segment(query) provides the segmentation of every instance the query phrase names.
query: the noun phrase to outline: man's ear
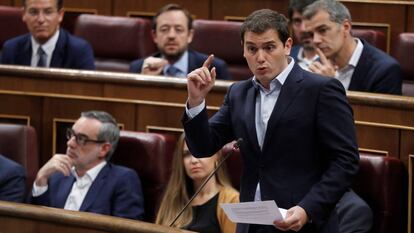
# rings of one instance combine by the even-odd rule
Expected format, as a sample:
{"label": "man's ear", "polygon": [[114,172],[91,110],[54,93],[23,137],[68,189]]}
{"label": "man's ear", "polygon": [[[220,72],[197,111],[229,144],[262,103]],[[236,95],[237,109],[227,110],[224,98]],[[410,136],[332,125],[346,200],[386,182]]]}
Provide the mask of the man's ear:
{"label": "man's ear", "polygon": [[290,53],[293,43],[293,41],[291,37],[289,37],[286,41],[284,45],[285,55],[288,56],[290,55]]}
{"label": "man's ear", "polygon": [[104,143],[101,148],[100,155],[100,157],[105,158],[110,150],[111,150],[112,146],[111,144],[107,142],[108,143]]}
{"label": "man's ear", "polygon": [[347,18],[343,23],[343,25],[342,23],[345,32],[350,33],[351,33],[352,25],[352,24]]}
{"label": "man's ear", "polygon": [[194,29],[190,29],[189,32],[187,42],[189,44],[192,42],[194,34]]}

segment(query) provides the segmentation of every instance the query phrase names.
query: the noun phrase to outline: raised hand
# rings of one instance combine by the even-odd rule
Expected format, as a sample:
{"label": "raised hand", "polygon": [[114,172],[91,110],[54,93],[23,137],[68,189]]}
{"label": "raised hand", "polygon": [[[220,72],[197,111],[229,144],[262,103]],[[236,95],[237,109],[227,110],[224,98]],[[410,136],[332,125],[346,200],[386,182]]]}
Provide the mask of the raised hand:
{"label": "raised hand", "polygon": [[161,74],[163,69],[168,63],[165,59],[154,57],[149,57],[144,60],[141,72],[141,74],[154,75],[159,75]]}
{"label": "raised hand", "polygon": [[187,75],[188,102],[190,108],[197,106],[204,100],[208,93],[214,85],[216,76],[216,70],[214,66],[210,71],[209,68],[212,64],[214,59],[214,55],[210,55],[201,67],[193,71]]}
{"label": "raised hand", "polygon": [[339,68],[333,64],[323,53],[319,48],[315,48],[318,55],[319,55],[320,61],[321,62],[317,61],[313,62],[309,67],[309,69],[311,72],[319,74],[323,76],[330,77],[335,77],[336,70]]}
{"label": "raised hand", "polygon": [[71,172],[71,169],[73,165],[72,159],[68,156],[65,154],[55,154],[39,171],[36,177],[36,178],[35,182],[37,186],[46,186],[48,180],[50,176],[57,172],[62,172],[65,176],[69,176]]}

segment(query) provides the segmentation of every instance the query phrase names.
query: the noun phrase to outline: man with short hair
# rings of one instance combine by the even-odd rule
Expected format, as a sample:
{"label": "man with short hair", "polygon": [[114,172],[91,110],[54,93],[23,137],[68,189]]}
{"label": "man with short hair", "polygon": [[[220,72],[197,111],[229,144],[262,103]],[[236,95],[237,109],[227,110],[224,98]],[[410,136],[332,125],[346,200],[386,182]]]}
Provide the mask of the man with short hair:
{"label": "man with short hair", "polygon": [[182,120],[189,150],[197,157],[205,157],[210,156],[228,142],[242,137],[243,141],[240,147],[240,153],[243,158],[243,170],[241,179],[240,202],[267,200],[274,200],[279,207],[287,209],[286,219],[273,222],[274,226],[239,224],[237,230],[241,233],[253,232],[270,233],[283,231],[318,232],[339,233],[338,220],[335,205],[352,183],[352,179],[358,170],[359,157],[352,111],[346,97],[344,88],[338,80],[320,76],[301,69],[289,55],[292,45],[292,40],[289,35],[287,19],[283,15],[268,9],[262,9],[254,12],[247,17],[241,28],[241,36],[245,57],[254,77],[248,80],[237,82],[230,86],[223,104],[218,111],[209,119],[205,101],[207,95],[214,85],[216,74],[215,68],[210,68],[213,57],[209,57],[201,68],[195,70],[188,75],[187,80],[188,97],[184,116]]}
{"label": "man with short hair", "polygon": [[[201,66],[208,56],[188,48],[193,38],[194,31],[192,27],[192,18],[189,12],[177,4],[168,4],[161,8],[157,14],[153,17],[153,28],[152,33],[153,39],[158,48],[159,52],[149,57],[133,61],[130,66],[130,72],[152,75],[161,75],[177,77],[184,77],[193,70]],[[217,75],[218,79],[231,80],[226,64],[223,60],[216,58],[212,65],[217,68]]]}
{"label": "man with short hair", "polygon": [[0,154],[0,200],[2,201],[23,202],[25,198],[25,185],[26,173],[24,168],[19,164],[7,158]]}
{"label": "man with short hair", "polygon": [[[315,48],[313,45],[311,34],[305,30],[303,15],[302,14],[304,9],[317,0],[290,0],[288,11],[288,13],[293,34],[299,42],[298,44],[292,47],[291,55],[302,69],[308,70],[311,64],[316,61],[320,61]],[[335,210],[337,211],[339,223],[339,228],[341,233],[352,233],[359,232],[357,233],[369,232],[373,223],[373,215],[371,210],[365,201],[356,194],[353,190],[348,190],[342,197],[336,206]]]}
{"label": "man with short hair", "polygon": [[290,0],[288,8],[288,15],[290,22],[290,24],[293,34],[295,45],[292,47],[290,56],[295,59],[295,60],[302,69],[309,70],[308,66],[319,59],[319,58],[313,45],[312,40],[310,33],[306,31],[304,26],[302,13],[305,7],[317,0]]}
{"label": "man with short hair", "polygon": [[351,16],[347,8],[341,3],[335,0],[319,0],[306,7],[303,13],[304,19],[305,29],[312,37],[316,51],[320,58],[320,61],[316,61],[309,65],[309,71],[329,77],[334,77],[341,81],[346,90],[359,91],[402,95],[402,71],[400,65],[395,59],[361,39],[355,38],[351,35],[352,22],[351,24]]}
{"label": "man with short hair", "polygon": [[119,128],[114,118],[106,112],[96,111],[82,112],[80,117],[71,128],[67,130],[67,149],[66,154],[56,154],[39,170],[34,183],[32,192],[31,203],[70,210],[84,211],[126,218],[142,220],[144,212],[143,197],[140,180],[135,171],[125,167],[115,165],[108,162],[115,149],[119,139]]}
{"label": "man with short hair", "polygon": [[44,67],[65,68],[95,70],[93,51],[89,43],[82,39],[72,35],[65,30],[60,28],[60,23],[62,22],[64,14],[63,4],[63,0],[23,0],[23,14],[22,19],[26,24],[30,33],[10,39],[4,43],[0,60],[2,64],[23,65],[38,67]]}

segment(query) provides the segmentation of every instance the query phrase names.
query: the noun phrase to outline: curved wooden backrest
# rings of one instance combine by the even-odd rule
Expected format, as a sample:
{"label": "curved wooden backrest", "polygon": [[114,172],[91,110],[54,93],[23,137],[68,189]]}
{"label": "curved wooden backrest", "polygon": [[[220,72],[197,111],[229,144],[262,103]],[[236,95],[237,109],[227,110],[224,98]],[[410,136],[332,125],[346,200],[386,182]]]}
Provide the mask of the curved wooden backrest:
{"label": "curved wooden backrest", "polygon": [[144,222],[97,214],[84,212],[72,211],[47,207],[36,206],[27,204],[16,203],[0,201],[0,219],[1,231],[11,233],[36,232],[85,233],[89,233],[106,232],[104,233],[118,232],[129,233],[127,232],[142,233],[162,233],[164,232],[179,233],[191,232]]}

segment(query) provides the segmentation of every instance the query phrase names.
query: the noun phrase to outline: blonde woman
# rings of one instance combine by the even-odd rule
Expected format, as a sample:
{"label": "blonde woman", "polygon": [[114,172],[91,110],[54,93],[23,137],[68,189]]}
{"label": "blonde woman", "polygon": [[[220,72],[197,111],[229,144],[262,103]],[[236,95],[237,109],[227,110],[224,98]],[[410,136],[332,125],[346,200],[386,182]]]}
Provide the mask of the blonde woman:
{"label": "blonde woman", "polygon": [[[210,157],[204,158],[196,158],[191,155],[185,142],[183,133],[178,141],[173,162],[172,174],[157,215],[156,223],[163,225],[170,225],[174,219],[205,179],[214,169],[216,165],[221,158],[221,151]],[[229,220],[219,205],[221,203],[230,203],[239,202],[239,193],[232,187],[224,165],[223,165],[194,199],[190,205],[175,223],[173,227],[186,229],[204,233],[234,233],[237,225]]]}

